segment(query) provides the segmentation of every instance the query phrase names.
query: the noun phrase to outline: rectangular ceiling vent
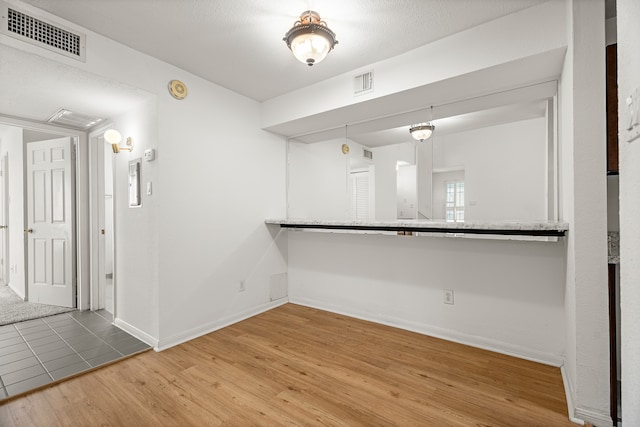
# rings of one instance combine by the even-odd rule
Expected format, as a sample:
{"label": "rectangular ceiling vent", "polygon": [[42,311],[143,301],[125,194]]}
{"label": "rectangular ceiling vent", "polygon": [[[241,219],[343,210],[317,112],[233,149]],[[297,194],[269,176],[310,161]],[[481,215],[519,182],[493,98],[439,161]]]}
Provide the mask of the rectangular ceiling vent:
{"label": "rectangular ceiling vent", "polygon": [[53,114],[47,121],[49,123],[80,130],[86,131],[90,129],[103,121],[103,118],[74,112],[65,108],[61,108]]}
{"label": "rectangular ceiling vent", "polygon": [[0,3],[2,22],[0,28],[0,33],[10,36],[23,41],[78,60],[85,61],[85,35],[33,16],[27,13],[10,6],[5,3]]}
{"label": "rectangular ceiling vent", "polygon": [[373,71],[369,71],[355,76],[353,81],[354,83],[354,95],[359,95],[369,93],[373,91]]}
{"label": "rectangular ceiling vent", "polygon": [[363,157],[371,160],[373,159],[373,155],[372,151],[365,149],[363,149]]}

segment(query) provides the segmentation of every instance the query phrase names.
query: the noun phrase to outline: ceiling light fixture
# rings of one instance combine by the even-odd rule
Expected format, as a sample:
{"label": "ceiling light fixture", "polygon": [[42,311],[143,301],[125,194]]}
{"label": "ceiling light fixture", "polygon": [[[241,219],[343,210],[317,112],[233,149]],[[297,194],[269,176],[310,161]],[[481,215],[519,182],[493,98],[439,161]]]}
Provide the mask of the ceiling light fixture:
{"label": "ceiling light fixture", "polygon": [[411,125],[409,131],[413,138],[421,142],[422,142],[430,137],[434,131],[435,127],[432,123],[433,119],[433,106],[431,106],[431,121],[427,123],[424,122],[422,123]]}
{"label": "ceiling light fixture", "polygon": [[122,136],[117,130],[113,129],[108,129],[104,134],[105,142],[111,144],[114,153],[117,154],[122,150],[126,150],[132,152],[133,150],[133,140],[131,137],[127,137],[126,142],[124,147],[119,146],[119,144],[122,140]]}
{"label": "ceiling light fixture", "polygon": [[326,23],[320,19],[320,15],[314,11],[309,10],[304,12],[300,16],[300,20],[295,22],[293,26],[285,35],[283,39],[294,55],[298,60],[311,66],[322,61],[338,42],[335,38],[335,33],[329,29]]}
{"label": "ceiling light fixture", "polygon": [[409,131],[413,137],[413,138],[422,142],[430,137],[432,133],[435,128],[435,126],[429,123],[418,123],[420,124],[415,124],[410,127]]}

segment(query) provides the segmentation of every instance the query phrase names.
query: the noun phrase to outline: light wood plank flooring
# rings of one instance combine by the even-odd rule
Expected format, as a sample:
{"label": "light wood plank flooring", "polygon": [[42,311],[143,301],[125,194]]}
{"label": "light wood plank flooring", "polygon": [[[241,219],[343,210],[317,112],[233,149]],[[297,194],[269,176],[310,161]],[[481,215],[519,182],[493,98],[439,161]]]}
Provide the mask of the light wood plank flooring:
{"label": "light wood plank flooring", "polygon": [[304,425],[375,426],[382,425],[423,426],[570,426],[559,369],[356,319],[291,304],[286,305],[160,353],[150,351],[0,405],[0,426],[250,426]]}

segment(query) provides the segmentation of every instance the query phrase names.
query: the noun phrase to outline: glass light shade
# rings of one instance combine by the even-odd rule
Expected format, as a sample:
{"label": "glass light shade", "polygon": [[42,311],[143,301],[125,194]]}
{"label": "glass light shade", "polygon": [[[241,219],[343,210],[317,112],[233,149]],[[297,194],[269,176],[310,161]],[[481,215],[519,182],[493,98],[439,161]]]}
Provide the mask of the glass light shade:
{"label": "glass light shade", "polygon": [[296,58],[301,62],[311,66],[322,61],[338,42],[335,38],[335,33],[328,28],[325,22],[321,20],[319,14],[313,11],[306,11],[300,15],[300,20],[295,22],[293,26],[285,35],[283,39]]}
{"label": "glass light shade", "polygon": [[322,33],[308,33],[306,34],[301,34],[294,38],[291,43],[291,50],[295,57],[301,62],[311,66],[320,62],[327,56],[332,47],[330,42]]}
{"label": "glass light shade", "polygon": [[108,129],[104,134],[104,138],[106,143],[112,144],[117,144],[122,140],[122,136],[121,135],[117,130],[113,129]]}
{"label": "glass light shade", "polygon": [[421,124],[412,125],[409,130],[413,138],[420,141],[423,141],[427,139],[431,136],[435,126],[428,123],[419,123]]}

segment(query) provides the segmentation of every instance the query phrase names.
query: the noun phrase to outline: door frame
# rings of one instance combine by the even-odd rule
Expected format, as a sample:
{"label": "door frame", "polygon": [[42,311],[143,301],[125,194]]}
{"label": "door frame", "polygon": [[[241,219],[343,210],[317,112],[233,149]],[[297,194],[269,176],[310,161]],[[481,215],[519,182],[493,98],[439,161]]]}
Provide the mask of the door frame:
{"label": "door frame", "polygon": [[[104,153],[104,141],[102,136],[106,130],[112,128],[112,123],[107,123],[91,131],[88,136],[89,158],[88,170],[89,174],[89,200],[90,228],[89,235],[91,283],[90,290],[90,310],[96,310],[101,308],[101,294],[99,273],[100,269],[101,256],[99,248],[100,242],[100,211],[104,209],[104,190],[99,187],[104,184],[104,167],[99,166],[99,162],[102,158],[100,152]],[[115,217],[114,215],[112,236],[113,240],[112,257],[113,266],[112,291],[113,310],[112,315],[115,320],[117,310],[116,297],[117,287],[115,245]],[[115,215],[115,193],[114,196],[114,213]],[[115,182],[115,173],[113,177]]]}
{"label": "door frame", "polygon": [[2,186],[0,205],[0,210],[2,210],[2,216],[4,224],[0,224],[5,226],[5,230],[0,230],[0,232],[4,233],[4,243],[1,249],[3,253],[3,260],[4,264],[0,268],[2,268],[2,284],[7,285],[9,284],[10,270],[9,236],[6,227],[9,221],[9,212],[8,205],[9,207],[8,191],[9,187],[8,182],[8,174],[9,164],[8,153],[4,153],[0,158],[0,172],[2,175],[0,182]]}
{"label": "door frame", "polygon": [[[88,138],[86,132],[47,124],[40,123],[25,119],[0,115],[0,124],[18,127],[29,130],[44,132],[70,138],[72,147],[75,151],[75,159],[72,164],[75,169],[75,237],[76,279],[76,307],[80,310],[90,309],[89,298],[90,294],[89,281],[89,212],[88,155],[87,142]],[[28,280],[26,244],[23,262],[25,274],[25,295],[28,300],[28,290],[26,284]],[[23,151],[27,151],[23,143]],[[26,199],[25,201],[25,216],[26,214]]]}

